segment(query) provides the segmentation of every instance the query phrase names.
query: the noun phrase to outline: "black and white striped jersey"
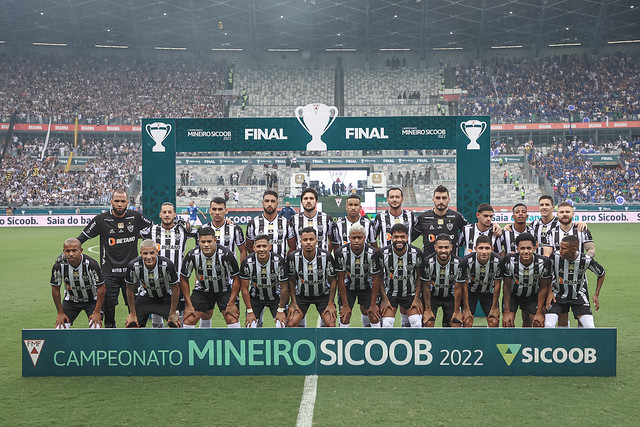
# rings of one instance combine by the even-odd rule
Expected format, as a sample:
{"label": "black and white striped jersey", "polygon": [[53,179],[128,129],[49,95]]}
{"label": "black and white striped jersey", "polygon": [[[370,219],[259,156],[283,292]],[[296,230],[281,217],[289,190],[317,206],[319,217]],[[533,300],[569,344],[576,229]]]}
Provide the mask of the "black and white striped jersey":
{"label": "black and white striped jersey", "polygon": [[[500,236],[499,251],[495,251],[500,253],[503,251],[507,254],[517,252],[517,249],[515,241],[518,236],[523,233],[529,233],[533,234],[533,231],[530,226],[526,226],[524,231],[520,232],[515,229],[512,224],[511,231],[504,230],[502,236]],[[540,249],[541,245],[539,241],[538,242],[537,252]],[[541,254],[543,253],[539,252]]]}
{"label": "black and white striped jersey", "polygon": [[400,216],[394,216],[387,210],[379,213],[374,220],[374,229],[376,238],[379,238],[380,248],[384,247],[392,243],[391,240],[391,228],[395,225],[401,223],[408,227],[409,235],[409,240],[412,241],[412,232],[417,220],[416,214],[412,211],[402,209]]}
{"label": "black and white striped jersey", "polygon": [[533,235],[536,239],[538,245],[536,251],[539,255],[543,255],[543,247],[548,243],[547,234],[552,230],[556,228],[558,223],[557,217],[553,217],[553,219],[549,222],[545,224],[541,218],[539,218],[533,221],[530,226],[529,226],[531,230]]}
{"label": "black and white striped jersey", "polygon": [[444,298],[453,297],[456,286],[462,286],[468,280],[467,263],[461,258],[451,255],[449,261],[444,265],[438,263],[437,254],[433,254],[425,258],[422,270],[422,279],[423,283],[429,285],[431,292],[431,296]]}
{"label": "black and white striped jersey", "polygon": [[170,229],[163,228],[162,225],[156,224],[150,227],[149,231],[144,233],[143,237],[156,241],[158,249],[158,254],[171,260],[175,267],[176,271],[180,271],[184,256],[184,252],[188,238],[196,238],[197,234],[195,230],[188,232],[184,226],[176,224]]}
{"label": "black and white striped jersey", "polygon": [[399,297],[411,297],[415,296],[417,284],[420,277],[423,261],[422,251],[413,245],[407,245],[405,252],[401,256],[397,255],[393,249],[393,245],[387,245],[381,250],[384,282],[386,292],[388,296]]}
{"label": "black and white striped jersey", "polygon": [[[493,234],[493,229],[491,225],[486,231],[480,231],[477,224],[468,224],[463,227],[458,239],[458,247],[462,248],[464,255],[470,254],[470,253],[475,251],[475,246],[477,238],[482,235],[490,237],[492,243],[493,251],[500,252],[500,237]],[[452,251],[452,255],[458,252]],[[455,243],[451,242],[455,245]]]}
{"label": "black and white striped jersey", "polygon": [[563,231],[558,221],[558,225],[547,233],[547,237],[546,246],[551,246],[554,252],[560,250],[560,243],[564,237],[571,235],[578,237],[579,243],[578,252],[584,252],[584,245],[589,242],[593,242],[593,239],[590,230],[578,231],[577,227],[574,223],[567,232]]}
{"label": "black and white striped jersey", "polygon": [[494,293],[494,288],[495,280],[499,280],[502,278],[502,274],[500,266],[502,259],[497,253],[493,252],[487,262],[483,264],[477,260],[477,252],[474,252],[465,256],[464,259],[467,265],[469,281],[468,285],[471,292],[486,293]]}
{"label": "black and white striped jersey", "polygon": [[52,286],[59,287],[64,284],[64,300],[79,303],[85,303],[97,299],[97,291],[96,287],[104,284],[104,281],[101,268],[97,261],[90,257],[83,254],[79,265],[75,268],[69,264],[66,260],[62,262],[56,262],[53,267],[50,282]]}
{"label": "black and white striped jersey", "polygon": [[264,234],[270,236],[270,242],[272,245],[272,251],[284,258],[286,258],[287,252],[287,240],[291,237],[289,234],[288,220],[284,217],[278,215],[273,221],[267,220],[263,215],[255,217],[248,224],[246,232],[246,239],[253,242],[258,235]]}
{"label": "black and white striped jersey", "polygon": [[352,223],[347,217],[340,217],[335,219],[333,227],[333,235],[332,239],[333,243],[336,247],[349,243],[349,232],[352,225],[358,223],[364,228],[365,236],[365,242],[372,244],[376,244],[376,235],[373,221],[366,217],[361,217],[356,223]]}
{"label": "black and white striped jersey", "polygon": [[604,268],[587,254],[578,252],[575,260],[571,261],[562,258],[559,252],[554,252],[550,257],[553,275],[552,290],[555,296],[564,299],[584,299],[588,304],[586,271],[590,270],[599,277],[605,274]]}
{"label": "black and white striped jersey", "polygon": [[295,280],[295,292],[297,296],[310,297],[314,297],[330,293],[330,288],[329,277],[335,277],[334,259],[327,250],[316,248],[315,254],[311,260],[306,259],[302,249],[298,249],[289,254],[287,258],[288,274],[289,278]]}
{"label": "black and white striped jersey", "polygon": [[194,270],[196,274],[196,283],[194,289],[199,291],[217,293],[223,292],[228,290],[234,276],[239,274],[238,264],[236,259],[229,249],[217,244],[214,253],[209,257],[205,256],[199,247],[192,249],[185,257],[181,270],[181,276],[189,278]]}
{"label": "black and white striped jersey", "polygon": [[130,262],[127,268],[127,274],[124,281],[128,284],[138,285],[138,295],[143,296],[147,295],[152,298],[162,298],[167,295],[172,295],[171,286],[180,282],[174,265],[170,259],[159,255],[156,264],[152,270],[148,269],[145,265],[141,255]]}
{"label": "black and white striped jersey", "polygon": [[351,250],[351,243],[338,247],[335,252],[335,268],[336,272],[345,272],[345,277],[344,281],[347,289],[352,290],[361,290],[370,289],[372,284],[372,276],[380,273],[382,269],[382,260],[381,253],[367,243],[361,253],[357,255]]}
{"label": "black and white striped jersey", "polygon": [[551,264],[548,258],[535,253],[531,264],[525,266],[520,261],[520,257],[518,253],[513,253],[504,257],[501,264],[501,269],[503,280],[508,277],[511,278],[511,282],[512,294],[521,297],[529,297],[538,293],[540,279],[551,278]]}
{"label": "black and white striped jersey", "polygon": [[245,258],[241,264],[239,278],[249,281],[249,291],[251,296],[263,300],[277,300],[280,296],[281,286],[288,286],[288,280],[286,259],[273,252],[270,253],[267,262],[263,265],[259,260],[255,252]]}
{"label": "black and white striped jersey", "polygon": [[208,227],[213,229],[216,237],[216,243],[230,250],[235,257],[237,247],[245,244],[245,238],[242,230],[238,224],[227,224],[226,220],[221,227],[215,227],[212,221],[202,227]]}
{"label": "black and white striped jersey", "polygon": [[318,242],[318,247],[325,250],[328,250],[330,240],[331,242],[333,231],[333,221],[330,215],[323,212],[317,212],[315,216],[310,218],[304,215],[304,211],[296,214],[289,219],[289,238],[296,237],[297,249],[301,249],[301,240],[300,235],[303,228],[312,227],[316,230]]}

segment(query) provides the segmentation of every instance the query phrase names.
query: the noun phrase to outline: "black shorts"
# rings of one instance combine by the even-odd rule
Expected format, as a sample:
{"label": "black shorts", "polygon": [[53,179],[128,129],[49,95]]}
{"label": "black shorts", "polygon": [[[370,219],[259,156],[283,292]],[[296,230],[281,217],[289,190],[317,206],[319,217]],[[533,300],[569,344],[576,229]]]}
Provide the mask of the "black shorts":
{"label": "black shorts", "polygon": [[[372,292],[371,288],[361,290],[351,290],[347,289],[346,292],[347,300],[350,308],[353,309],[357,297],[359,305],[367,309],[370,307],[371,303]],[[342,307],[342,300],[340,296],[338,298],[339,306]]]}
{"label": "black shorts", "polygon": [[414,300],[414,296],[398,297],[391,296],[390,294],[387,294],[387,298],[388,298],[390,303],[393,308],[397,308],[399,306],[405,309],[406,310],[410,309],[411,305],[412,305]]}
{"label": "black shorts", "polygon": [[260,300],[259,298],[251,297],[251,306],[257,319],[259,319],[265,307],[268,307],[273,317],[275,318],[277,311],[278,306],[279,308],[279,299],[269,300]]}
{"label": "black shorts", "polygon": [[555,302],[553,302],[547,312],[553,314],[559,314],[568,313],[570,308],[576,319],[583,315],[592,315],[588,294],[576,299],[565,299],[557,297]]}
{"label": "black shorts", "polygon": [[83,302],[75,302],[63,300],[62,304],[62,308],[65,314],[68,318],[71,325],[74,321],[76,319],[80,312],[85,311],[88,317],[92,315],[94,311],[96,302],[95,301]]}
{"label": "black shorts", "polygon": [[468,291],[468,304],[471,311],[474,316],[478,302],[479,302],[482,310],[486,317],[490,317],[489,316],[490,311],[493,304],[493,293],[485,292],[478,292]]}
{"label": "black shorts", "polygon": [[135,306],[137,318],[140,327],[145,327],[149,316],[149,314],[156,314],[161,316],[167,320],[170,314],[171,300],[171,295],[166,295],[161,298],[153,298],[147,295],[140,296],[139,295],[135,297]]}
{"label": "black shorts", "polygon": [[532,315],[535,315],[537,311],[538,301],[538,297],[537,293],[536,293],[528,297],[524,297],[511,294],[511,297],[509,311],[515,313],[519,307],[522,311]]}
{"label": "black shorts", "polygon": [[433,313],[434,317],[437,317],[437,312],[438,308],[442,308],[443,314],[443,327],[450,327],[450,322],[454,312],[455,303],[454,296],[450,295],[449,297],[445,297],[431,296],[431,309]]}
{"label": "black shorts", "polygon": [[128,305],[126,294],[126,286],[125,277],[106,276],[104,277],[105,283],[105,297],[104,304],[105,308],[114,307],[118,304],[118,296],[121,291],[126,305]]}
{"label": "black shorts", "polygon": [[218,293],[206,292],[194,290],[191,296],[191,300],[195,311],[202,312],[206,312],[214,309],[216,304],[217,304],[220,311],[225,311],[229,301],[231,291],[229,290]]}
{"label": "black shorts", "polygon": [[311,297],[301,296],[297,296],[297,302],[298,306],[305,316],[308,310],[311,305],[315,305],[318,312],[321,315],[327,307],[329,302],[329,293],[319,296]]}

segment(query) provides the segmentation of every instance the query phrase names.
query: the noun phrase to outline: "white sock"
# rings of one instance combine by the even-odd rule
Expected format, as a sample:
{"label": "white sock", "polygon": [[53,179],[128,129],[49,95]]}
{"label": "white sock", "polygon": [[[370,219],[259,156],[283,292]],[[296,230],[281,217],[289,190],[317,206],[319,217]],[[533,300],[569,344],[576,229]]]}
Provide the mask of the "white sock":
{"label": "white sock", "polygon": [[183,328],[194,328],[197,326],[195,325],[183,324]]}
{"label": "white sock", "polygon": [[379,328],[381,327],[381,323],[379,322],[375,323],[370,323],[370,327],[375,328]]}
{"label": "white sock", "polygon": [[164,326],[164,319],[160,315],[153,313],[152,315],[151,313],[152,327],[155,328],[163,328]]}
{"label": "white sock", "polygon": [[385,328],[389,328],[393,327],[395,320],[395,318],[393,317],[383,317],[382,320],[382,327]]}
{"label": "white sock", "polygon": [[70,323],[63,323],[65,324],[61,324],[55,327],[55,329],[69,329],[70,327]]}
{"label": "white sock", "polygon": [[416,314],[408,316],[409,323],[410,321],[411,328],[421,328],[422,326],[422,315]]}
{"label": "white sock", "polygon": [[257,328],[258,323],[255,320],[251,322],[248,327],[251,328]]}
{"label": "white sock", "polygon": [[276,320],[275,324],[276,326],[274,327],[279,328],[285,328],[285,324],[280,321],[281,320]]}
{"label": "white sock", "polygon": [[582,315],[579,319],[581,324],[583,328],[595,328],[594,318],[593,315]]}
{"label": "white sock", "polygon": [[350,324],[344,324],[341,322],[339,322],[339,327],[342,328],[349,328],[350,326]]}
{"label": "white sock", "polygon": [[303,317],[300,321],[298,325],[298,327],[306,327],[306,317],[307,316]]}
{"label": "white sock", "polygon": [[240,328],[241,326],[240,327],[240,322],[236,322],[236,323],[227,324],[227,327],[230,328]]}
{"label": "white sock", "polygon": [[555,328],[558,318],[558,314],[548,313],[545,316],[545,322],[544,327],[547,328]]}
{"label": "white sock", "polygon": [[320,327],[325,327],[325,324],[323,319],[321,317],[320,319]]}
{"label": "white sock", "polygon": [[409,318],[406,314],[402,314],[401,312],[401,326],[404,327],[410,327],[410,323]]}
{"label": "white sock", "polygon": [[362,326],[365,327],[371,327],[371,323],[368,315],[361,314],[361,318]]}
{"label": "white sock", "polygon": [[206,320],[201,318],[199,327],[202,328],[211,328],[211,319]]}

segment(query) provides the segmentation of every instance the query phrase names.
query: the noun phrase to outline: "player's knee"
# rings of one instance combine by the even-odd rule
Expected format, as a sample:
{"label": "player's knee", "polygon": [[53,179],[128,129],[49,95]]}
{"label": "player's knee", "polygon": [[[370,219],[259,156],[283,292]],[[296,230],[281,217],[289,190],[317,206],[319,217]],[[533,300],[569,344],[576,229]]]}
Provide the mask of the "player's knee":
{"label": "player's knee", "polygon": [[594,318],[593,315],[583,315],[579,317],[579,320],[582,325],[582,327],[587,328],[595,328]]}

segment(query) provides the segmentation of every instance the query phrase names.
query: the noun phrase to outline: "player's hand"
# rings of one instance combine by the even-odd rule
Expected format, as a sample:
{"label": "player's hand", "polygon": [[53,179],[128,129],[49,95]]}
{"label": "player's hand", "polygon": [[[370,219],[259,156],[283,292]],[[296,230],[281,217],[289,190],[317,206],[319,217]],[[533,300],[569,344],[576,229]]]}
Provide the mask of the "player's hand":
{"label": "player's hand", "polygon": [[99,312],[94,312],[89,318],[89,327],[91,328],[98,329],[102,327],[102,318],[100,312],[98,311]]}
{"label": "player's hand", "polygon": [[178,328],[182,327],[179,317],[177,313],[178,312],[174,312],[169,315],[167,325],[171,328]]}
{"label": "player's hand", "polygon": [[337,318],[337,311],[336,307],[334,303],[330,302],[327,307],[323,312],[322,315],[323,317],[327,315],[329,316],[330,324],[331,322],[334,326]]}
{"label": "player's hand", "polygon": [[191,317],[195,317],[195,311],[193,306],[191,305],[187,306],[186,305],[183,315],[183,323],[187,319]]}
{"label": "player's hand", "polygon": [[245,327],[249,327],[253,321],[257,323],[257,319],[255,315],[256,314],[252,312],[247,314],[246,316]]}
{"label": "player's hand", "polygon": [[190,223],[184,220],[184,219],[180,217],[176,219],[176,225],[180,226],[178,227],[182,227],[188,232],[189,232],[191,228]]}
{"label": "player's hand", "polygon": [[285,313],[283,312],[277,312],[274,320],[276,321],[280,321],[282,324],[286,326],[287,324],[287,318]]}
{"label": "player's hand", "polygon": [[594,310],[599,310],[599,295],[595,294],[593,296],[593,302]]}
{"label": "player's hand", "polygon": [[391,307],[390,301],[387,299],[383,299],[380,303],[379,308],[379,312],[381,316],[385,311]]}
{"label": "player's hand", "polygon": [[498,223],[493,223],[493,229],[492,231],[494,236],[500,236],[503,234],[503,230]]}
{"label": "player's hand", "polygon": [[503,327],[514,327],[514,322],[515,314],[509,311],[504,311],[503,314]]}
{"label": "player's hand", "polygon": [[500,310],[496,307],[491,309],[488,317],[493,318],[494,318],[499,321],[500,317]]}
{"label": "player's hand", "polygon": [[506,232],[511,232],[512,230],[512,224],[510,223],[505,225],[504,230]]}
{"label": "player's hand", "polygon": [[225,220],[227,225],[234,225],[234,223],[230,218],[226,218]]}
{"label": "player's hand", "polygon": [[553,302],[556,302],[556,298],[552,291],[547,294],[547,298],[545,308],[546,309],[548,310]]}
{"label": "player's hand", "polygon": [[474,317],[474,315],[468,307],[465,307],[462,312],[462,317],[463,323],[470,319]]}
{"label": "player's hand", "polygon": [[228,315],[232,317],[237,320],[239,317],[239,312],[238,308],[234,302],[230,301],[227,305],[226,309],[224,311],[224,315]]}
{"label": "player's hand", "polygon": [[342,306],[340,309],[340,322],[343,324],[350,324],[350,320],[352,313],[352,309],[348,306]]}
{"label": "player's hand", "polygon": [[369,318],[371,323],[376,323],[380,322],[380,312],[378,306],[375,304],[371,304],[367,312],[367,314]]}
{"label": "player's hand", "polygon": [[433,311],[430,309],[425,309],[423,313],[423,327],[427,327],[427,323],[435,321],[435,317]]}
{"label": "player's hand", "polygon": [[137,321],[137,316],[135,313],[131,313],[127,316],[125,324],[126,329],[127,328],[138,328],[139,326],[138,322]]}
{"label": "player's hand", "polygon": [[582,232],[588,229],[588,226],[586,222],[577,222],[576,224],[578,232]]}
{"label": "player's hand", "polygon": [[533,327],[541,328],[544,327],[545,321],[545,317],[542,313],[538,312],[533,317],[533,322],[532,320]]}
{"label": "player's hand", "polygon": [[454,310],[453,314],[451,318],[450,323],[452,327],[461,327],[463,322],[463,314],[462,312],[458,310]]}
{"label": "player's hand", "polygon": [[66,314],[64,313],[58,313],[57,318],[56,316],[55,327],[57,329],[66,329],[66,324],[69,324],[70,322]]}
{"label": "player's hand", "polygon": [[418,312],[415,314],[422,314],[424,310],[424,308],[421,300],[417,299],[414,299],[408,311],[415,310]]}

